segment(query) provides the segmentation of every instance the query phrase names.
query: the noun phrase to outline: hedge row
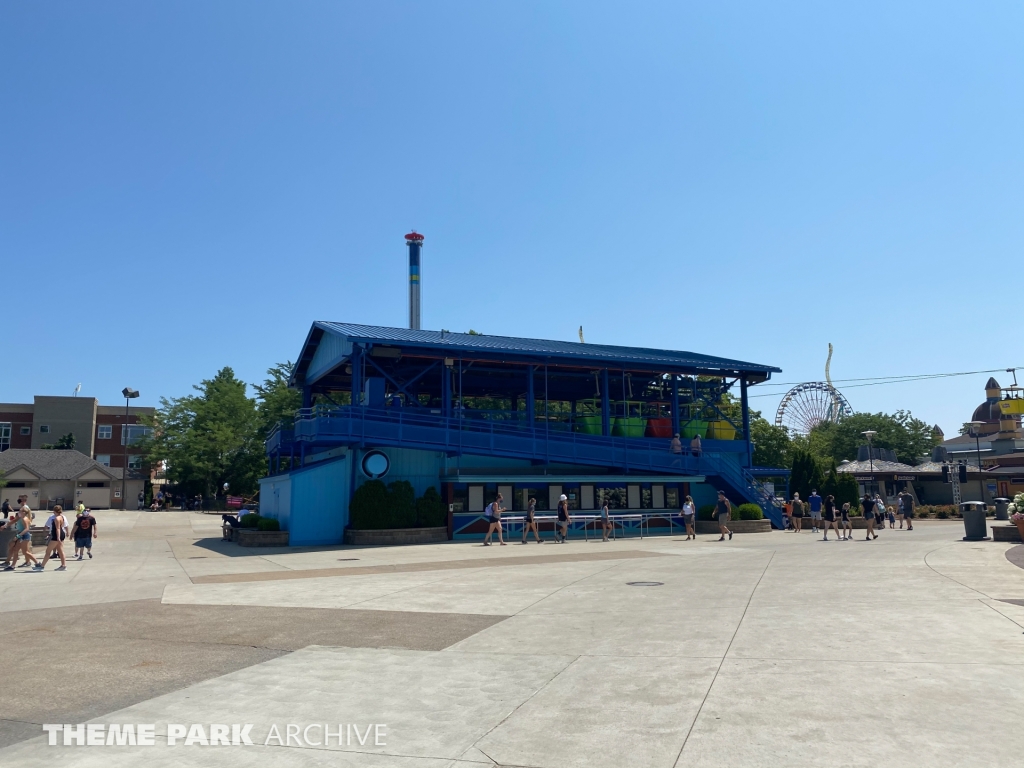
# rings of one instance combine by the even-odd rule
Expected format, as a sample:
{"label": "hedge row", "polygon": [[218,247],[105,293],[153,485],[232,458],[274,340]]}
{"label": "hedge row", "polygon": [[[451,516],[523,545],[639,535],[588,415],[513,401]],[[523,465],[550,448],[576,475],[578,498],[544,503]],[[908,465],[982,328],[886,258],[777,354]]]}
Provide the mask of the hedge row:
{"label": "hedge row", "polygon": [[414,488],[408,481],[401,480],[385,485],[381,480],[368,480],[357,489],[350,504],[350,527],[359,530],[388,529],[422,527],[440,527],[447,524],[447,511],[440,496],[434,487],[428,487],[421,497],[416,498]]}

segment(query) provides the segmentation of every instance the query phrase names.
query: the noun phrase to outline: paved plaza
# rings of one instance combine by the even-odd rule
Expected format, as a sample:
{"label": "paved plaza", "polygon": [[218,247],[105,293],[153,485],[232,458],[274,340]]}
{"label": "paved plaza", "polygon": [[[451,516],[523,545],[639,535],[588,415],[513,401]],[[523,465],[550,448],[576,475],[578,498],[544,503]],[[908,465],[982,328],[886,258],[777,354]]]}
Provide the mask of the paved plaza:
{"label": "paved plaza", "polygon": [[[96,559],[70,563],[67,573],[0,573],[0,635],[8,656],[0,721],[0,766],[183,766],[367,766],[373,768],[636,766],[1010,766],[1020,762],[1024,680],[1024,547],[991,542],[963,543],[961,522],[920,521],[913,532],[884,530],[877,541],[823,542],[810,532],[737,535],[732,541],[675,537],[483,547],[465,542],[390,548],[245,549],[219,542],[219,517],[189,513],[100,512]],[[48,746],[42,723],[156,724],[156,746],[72,746]],[[384,726],[383,739],[324,745],[264,743],[271,727],[322,725]],[[251,724],[252,746],[167,745],[167,724]]]}

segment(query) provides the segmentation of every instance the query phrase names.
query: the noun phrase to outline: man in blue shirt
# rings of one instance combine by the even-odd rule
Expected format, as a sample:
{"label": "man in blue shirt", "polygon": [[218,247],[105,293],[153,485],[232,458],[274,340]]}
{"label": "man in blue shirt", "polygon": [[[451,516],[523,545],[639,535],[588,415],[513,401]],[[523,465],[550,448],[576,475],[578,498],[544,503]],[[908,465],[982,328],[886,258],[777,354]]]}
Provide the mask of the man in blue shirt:
{"label": "man in blue shirt", "polygon": [[808,499],[812,521],[812,532],[817,532],[821,524],[822,516],[822,499],[818,494],[816,489],[812,489],[811,494]]}

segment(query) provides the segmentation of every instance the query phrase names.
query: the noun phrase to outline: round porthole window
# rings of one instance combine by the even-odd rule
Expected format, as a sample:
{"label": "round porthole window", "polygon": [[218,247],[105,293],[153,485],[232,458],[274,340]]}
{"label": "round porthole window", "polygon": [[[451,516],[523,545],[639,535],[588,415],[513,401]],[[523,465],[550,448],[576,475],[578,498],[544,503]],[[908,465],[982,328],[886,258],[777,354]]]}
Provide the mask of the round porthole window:
{"label": "round porthole window", "polygon": [[363,457],[361,464],[362,470],[365,475],[371,478],[376,479],[384,476],[388,473],[390,466],[390,460],[383,452],[374,450],[366,453]]}

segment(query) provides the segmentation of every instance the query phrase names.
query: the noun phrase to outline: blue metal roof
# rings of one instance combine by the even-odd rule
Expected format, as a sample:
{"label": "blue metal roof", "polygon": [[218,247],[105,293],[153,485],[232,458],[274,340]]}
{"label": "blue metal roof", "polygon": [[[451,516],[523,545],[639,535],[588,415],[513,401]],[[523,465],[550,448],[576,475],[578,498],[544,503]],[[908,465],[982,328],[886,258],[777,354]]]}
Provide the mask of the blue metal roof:
{"label": "blue metal roof", "polygon": [[778,367],[680,351],[486,335],[475,335],[443,331],[417,330],[324,321],[316,321],[313,326],[299,361],[300,368],[304,359],[308,361],[309,347],[317,329],[355,343],[382,344],[460,354],[483,354],[487,356],[542,358],[552,358],[569,364],[631,366],[669,371],[678,369],[714,373],[759,373],[768,375],[781,371]]}

